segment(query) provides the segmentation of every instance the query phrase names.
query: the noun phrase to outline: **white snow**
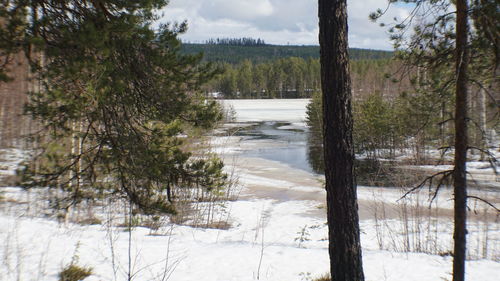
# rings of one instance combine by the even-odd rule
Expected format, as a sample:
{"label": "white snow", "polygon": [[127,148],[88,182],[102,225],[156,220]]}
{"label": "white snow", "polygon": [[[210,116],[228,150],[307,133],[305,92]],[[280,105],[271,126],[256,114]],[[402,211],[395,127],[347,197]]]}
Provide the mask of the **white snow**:
{"label": "white snow", "polygon": [[[275,161],[239,156],[239,152],[261,146],[281,145],[262,141],[244,142],[240,137],[229,136],[212,138],[215,151],[223,153],[229,173],[234,171],[243,187],[238,201],[225,202],[218,216],[232,225],[228,230],[195,228],[167,223],[153,236],[148,228],[138,227],[132,231],[131,252],[133,280],[218,281],[273,280],[310,280],[327,272],[329,267],[327,233],[324,204],[325,192],[322,188],[321,177],[296,169]],[[35,191],[30,198],[18,187],[1,187],[0,193],[4,198],[0,203],[0,281],[23,280],[58,280],[57,273],[74,259],[78,265],[91,267],[94,274],[85,281],[112,280],[127,280],[129,232],[122,228],[105,223],[118,209],[114,206],[104,206],[100,209],[103,225],[85,226],[74,224],[60,224],[53,219],[44,217],[36,208],[19,202],[40,199]],[[399,200],[404,192],[398,188],[359,187],[361,237],[363,249],[363,264],[367,281],[420,281],[451,280],[452,258],[448,255],[401,252],[406,239],[425,250],[446,254],[451,248],[452,231],[450,190],[443,190],[434,202],[433,217],[427,215],[428,195],[423,191],[406,202]],[[466,263],[467,280],[496,281],[500,270],[500,224],[497,219],[481,215],[482,209],[471,203],[471,210],[478,211],[469,224],[469,255],[474,258]],[[234,100],[222,102],[233,105],[239,122],[271,120],[293,122],[286,129],[304,126],[306,100]],[[23,155],[23,151],[5,150],[2,165],[5,174],[12,174]],[[498,202],[498,191],[482,191],[481,195]],[[401,204],[406,206],[410,216],[419,211],[417,216],[402,220]],[[489,240],[486,258],[481,257],[485,240]],[[374,216],[386,212],[384,219]],[[481,169],[482,165],[474,164],[474,168]]]}
{"label": "white snow", "polygon": [[[310,210],[317,208],[316,202],[304,201],[277,202],[273,200],[256,199],[230,202],[232,228],[228,230],[198,229],[184,226],[167,227],[162,231],[167,236],[151,236],[149,229],[137,228],[132,232],[132,253],[134,280],[158,280],[165,267],[176,266],[169,280],[256,280],[258,274],[261,280],[301,280],[301,275],[308,273],[318,277],[328,269],[327,234],[324,220],[304,215]],[[109,236],[111,232],[116,260],[117,280],[125,280],[128,261],[128,233],[118,228],[108,229],[104,226],[59,225],[54,221],[39,218],[17,217],[3,214],[0,218],[0,239],[4,242],[0,246],[3,261],[0,270],[1,280],[17,280],[19,267],[21,280],[57,280],[57,274],[62,267],[70,263],[73,256],[78,256],[78,264],[93,268],[94,275],[86,280],[113,280],[112,250]],[[374,235],[374,222],[364,220],[361,225],[364,263],[367,280],[408,280],[431,281],[449,277],[452,258],[416,253],[401,253],[377,250]],[[467,262],[468,280],[495,281],[500,268],[500,263],[489,260],[477,260]],[[300,232],[305,227],[308,231],[299,247]],[[260,271],[258,264],[262,256]]]}
{"label": "white snow", "polygon": [[236,113],[236,121],[241,122],[272,121],[303,122],[306,118],[306,106],[309,102],[309,99],[263,99],[259,100],[254,99],[250,100],[221,100],[222,104],[227,108],[232,108]]}
{"label": "white snow", "polygon": [[12,175],[16,175],[15,174],[19,164],[20,163],[24,160],[27,155],[28,154],[19,149],[0,149],[0,176]]}

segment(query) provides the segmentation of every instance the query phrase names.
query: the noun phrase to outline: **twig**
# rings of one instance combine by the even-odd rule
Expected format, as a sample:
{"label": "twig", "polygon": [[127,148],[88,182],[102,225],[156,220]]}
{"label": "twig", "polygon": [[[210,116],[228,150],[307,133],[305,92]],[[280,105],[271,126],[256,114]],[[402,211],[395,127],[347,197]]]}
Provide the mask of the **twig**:
{"label": "twig", "polygon": [[436,187],[436,189],[430,201],[429,209],[430,209],[433,202],[437,196],[440,189],[443,185],[443,182],[451,176],[453,171],[449,171],[449,173],[443,174],[443,175],[440,179]]}
{"label": "twig", "polygon": [[499,209],[491,203],[488,201],[479,197],[470,195],[468,196],[467,197],[467,198],[474,199],[482,202],[488,205],[498,212],[499,213],[500,213],[500,209]]}
{"label": "twig", "polygon": [[425,178],[422,182],[408,191],[400,198],[395,202],[397,202],[405,198],[410,194],[423,187],[428,181],[429,183],[429,188],[431,188],[433,179],[439,176],[443,176],[442,177],[438,183],[437,189],[433,197],[434,199],[437,195],[437,193],[444,180],[443,178],[447,178],[448,177],[452,174],[453,170],[446,170],[434,174]]}

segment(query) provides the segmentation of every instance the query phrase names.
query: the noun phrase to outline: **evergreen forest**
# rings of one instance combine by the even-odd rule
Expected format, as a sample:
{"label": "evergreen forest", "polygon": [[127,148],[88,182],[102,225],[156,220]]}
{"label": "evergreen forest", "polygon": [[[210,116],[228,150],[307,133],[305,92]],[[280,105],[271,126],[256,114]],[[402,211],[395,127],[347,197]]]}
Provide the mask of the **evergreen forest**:
{"label": "evergreen forest", "polygon": [[[203,60],[210,62],[224,62],[234,64],[240,63],[245,60],[249,60],[254,63],[258,63],[270,61],[282,58],[296,57],[304,59],[312,58],[319,59],[319,46],[309,45],[269,45],[264,43],[261,39],[241,38],[227,38],[225,39],[213,39],[209,40],[204,44],[197,44],[185,42],[182,45],[181,51],[186,54],[194,54],[203,53]],[[349,48],[350,59],[355,60],[386,59],[393,56],[393,52],[389,51],[362,49],[358,48]]]}
{"label": "evergreen forest", "polygon": [[[206,85],[205,89],[208,93],[219,92],[226,98],[311,98],[315,92],[320,92],[320,66],[319,59],[310,58],[306,59],[298,57],[287,57],[254,64],[249,58],[237,64],[223,63],[215,63],[222,72]],[[390,59],[372,59],[368,60],[354,60],[351,64],[352,72],[353,90],[356,96],[368,93],[383,92],[387,95],[392,95],[403,86],[396,83],[396,78],[388,79],[389,75],[397,73],[398,63]]]}

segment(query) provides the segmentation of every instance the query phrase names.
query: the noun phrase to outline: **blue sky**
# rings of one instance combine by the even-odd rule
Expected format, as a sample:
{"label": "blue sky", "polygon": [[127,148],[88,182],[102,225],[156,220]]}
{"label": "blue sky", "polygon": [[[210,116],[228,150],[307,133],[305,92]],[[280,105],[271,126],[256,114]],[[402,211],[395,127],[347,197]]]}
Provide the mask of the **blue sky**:
{"label": "blue sky", "polygon": [[[164,15],[161,22],[187,20],[189,28],[188,32],[180,37],[185,41],[196,42],[202,42],[210,38],[243,37],[260,38],[271,44],[286,44],[313,45],[318,44],[317,9],[317,0],[171,0],[169,5],[162,11]],[[352,47],[390,50],[391,46],[385,30],[376,23],[371,22],[368,18],[369,14],[379,8],[384,9],[387,5],[387,0],[348,0],[349,36],[349,45]],[[408,5],[392,6],[385,17],[386,22],[395,17],[401,18],[408,15]]]}

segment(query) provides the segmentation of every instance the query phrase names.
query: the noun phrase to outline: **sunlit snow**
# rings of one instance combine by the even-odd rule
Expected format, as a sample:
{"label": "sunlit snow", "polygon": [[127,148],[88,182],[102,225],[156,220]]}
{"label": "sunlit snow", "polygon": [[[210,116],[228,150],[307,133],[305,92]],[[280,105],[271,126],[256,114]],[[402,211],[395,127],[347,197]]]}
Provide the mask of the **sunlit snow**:
{"label": "sunlit snow", "polygon": [[[327,232],[322,177],[280,162],[254,157],[245,157],[243,152],[264,147],[281,147],[286,144],[265,140],[249,140],[233,135],[221,134],[211,140],[214,151],[221,153],[226,163],[226,170],[238,178],[241,190],[238,200],[224,203],[216,215],[220,220],[227,221],[231,226],[229,230],[196,228],[166,223],[157,232],[138,226],[132,231],[130,255],[133,280],[166,280],[181,281],[310,280],[327,272],[329,267]],[[58,272],[72,261],[92,268],[94,274],[85,281],[112,280],[126,280],[129,261],[129,233],[122,228],[107,225],[106,221],[120,210],[111,205],[100,206],[96,211],[103,219],[103,225],[86,226],[59,223],[53,218],[47,218],[27,202],[38,197],[37,192],[27,193],[16,187],[1,187],[0,191],[4,199],[0,205],[0,280],[58,280]],[[405,222],[400,211],[404,191],[399,188],[358,187],[365,277],[369,281],[420,281],[451,280],[451,268],[452,258],[448,253],[451,248],[452,226],[450,217],[452,205],[450,190],[444,190],[432,204],[439,207],[429,214],[428,193],[423,191],[403,202],[410,214],[419,214]],[[500,223],[496,220],[483,219],[477,214],[469,224],[469,254],[474,259],[467,262],[467,280],[496,281],[500,270]],[[230,100],[223,103],[235,110],[237,122],[282,121],[290,123],[278,129],[305,129],[305,107],[309,100]],[[2,174],[13,174],[17,164],[23,156],[22,151],[6,150],[2,152]],[[419,253],[403,253],[406,237],[411,243],[418,242],[423,252],[434,250],[442,255]],[[485,191],[477,190],[471,192],[498,201],[498,190]],[[487,259],[480,258],[484,239],[489,239]],[[385,221],[374,219],[374,214],[385,214]],[[480,213],[483,209],[471,203],[471,209]],[[406,228],[410,233],[404,237],[400,231]],[[425,227],[434,227],[432,232],[426,232]],[[472,164],[475,168],[480,169],[479,164]]]}

